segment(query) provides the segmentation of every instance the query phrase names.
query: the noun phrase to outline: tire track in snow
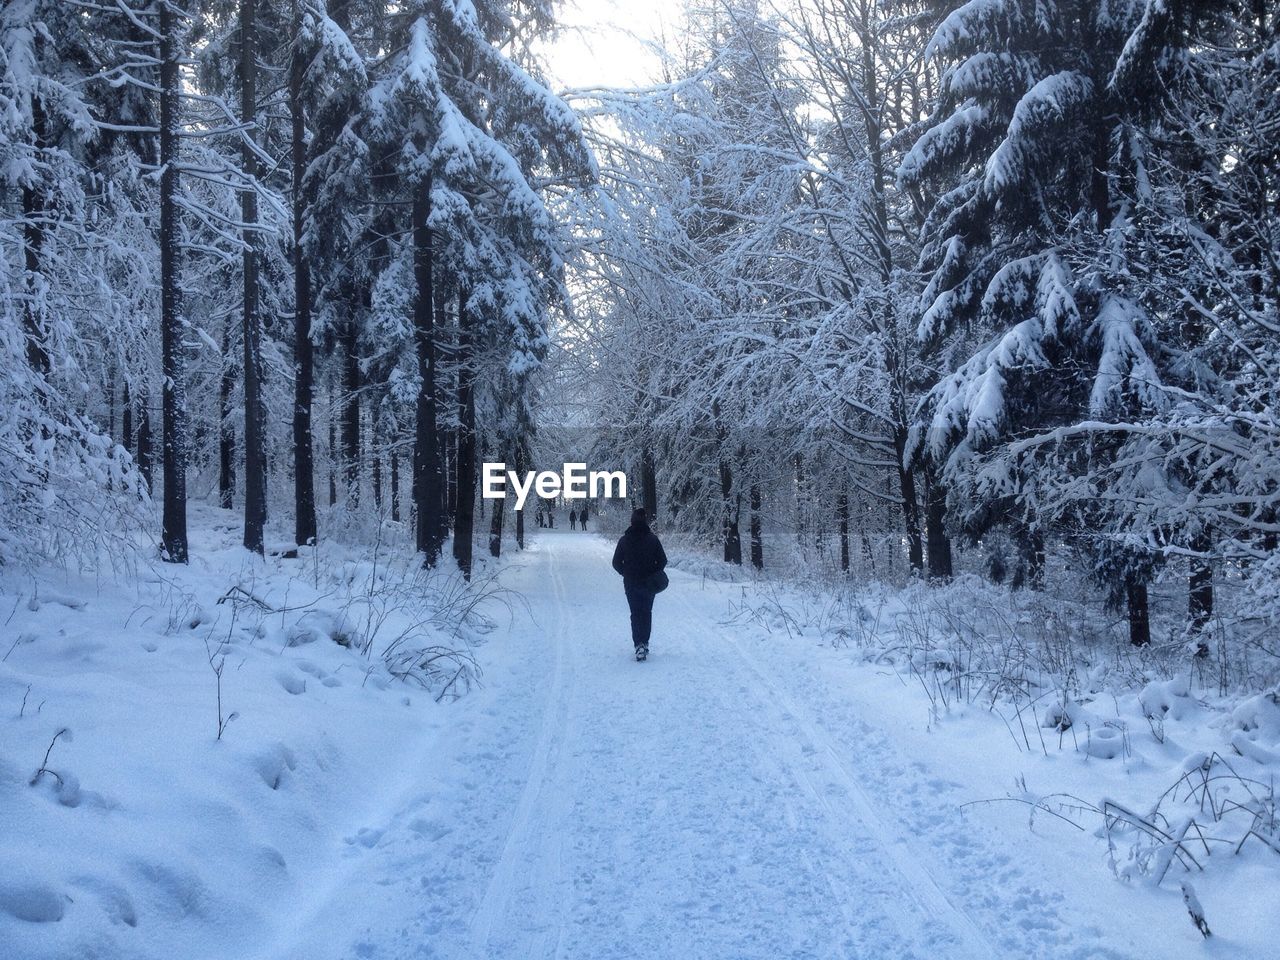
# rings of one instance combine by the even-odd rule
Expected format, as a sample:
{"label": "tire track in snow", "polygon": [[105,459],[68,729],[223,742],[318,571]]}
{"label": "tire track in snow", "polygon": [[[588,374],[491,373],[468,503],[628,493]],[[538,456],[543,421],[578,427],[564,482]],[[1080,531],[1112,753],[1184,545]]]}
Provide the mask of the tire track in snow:
{"label": "tire track in snow", "polygon": [[[847,846],[847,819],[831,803],[800,758],[784,755],[779,727],[772,717],[761,723],[761,711],[772,712],[771,706],[756,691],[751,709],[743,701],[740,695],[727,705],[730,712],[747,710],[756,724],[773,736],[762,736],[752,747],[754,754],[773,771],[778,781],[795,789],[779,791],[780,801],[792,831],[812,838],[812,842],[797,848],[794,854],[827,890],[847,930],[846,942],[867,946],[868,937],[874,942],[875,956],[892,956],[910,960],[935,956],[930,943],[920,943],[920,930],[931,919],[923,909],[916,915],[904,915],[885,884],[893,881]],[[841,955],[861,960],[863,953],[843,951]],[[862,909],[873,903],[877,910]]]}
{"label": "tire track in snow", "polygon": [[[733,635],[720,631],[757,678],[762,692],[770,691],[782,717],[795,725],[821,755],[825,766],[839,777],[859,811],[882,829],[877,835],[890,838],[880,846],[894,856],[899,871],[923,878],[927,885],[916,890],[933,891],[950,909],[951,916],[967,922],[986,945],[983,956],[1044,957],[1065,960],[1133,960],[1109,947],[1095,928],[1079,930],[1076,923],[1063,917],[1055,905],[1064,899],[1057,891],[1040,888],[1004,851],[960,845],[960,856],[939,860],[934,850],[946,849],[950,838],[937,833],[944,818],[932,815],[942,811],[924,800],[915,789],[902,792],[902,771],[894,766],[902,758],[887,737],[854,713],[846,716],[861,733],[870,762],[867,773],[877,764],[893,773],[882,781],[892,801],[925,813],[926,822],[916,825],[926,839],[910,828],[904,829],[887,818],[861,785],[867,774],[852,766],[831,734],[787,692],[782,681],[775,679]],[[946,878],[951,890],[971,890],[980,894],[982,920],[939,884],[938,877]],[[923,771],[923,765],[909,764]]]}
{"label": "tire track in snow", "polygon": [[[788,785],[796,790],[779,790],[780,802],[791,830],[814,837],[817,842],[797,848],[794,854],[825,887],[848,932],[847,940],[865,947],[867,937],[873,938],[877,956],[914,958],[933,955],[928,943],[920,943],[920,926],[931,918],[923,908],[917,916],[903,916],[891,890],[884,889],[889,879],[846,847],[847,818],[833,806],[800,758],[788,756],[782,748],[789,745],[775,716],[762,723],[760,709],[776,714],[772,704],[762,695],[754,678],[739,670],[728,673],[724,668],[728,666],[723,657],[718,661],[721,669],[715,688],[726,716],[747,714],[763,734],[752,741],[751,750],[761,764],[770,769],[777,783]],[[681,603],[696,619],[706,617],[682,594]],[[742,693],[747,692],[742,683],[754,685],[754,705],[743,701]],[[874,901],[881,911],[858,909]],[[711,633],[728,646],[729,640],[712,629]],[[913,948],[918,945],[925,952],[917,953]],[[736,695],[730,691],[736,684],[739,689]],[[860,959],[861,953],[845,954]]]}
{"label": "tire track in snow", "polygon": [[[481,956],[544,957],[558,955],[563,937],[562,914],[564,899],[557,895],[563,886],[560,844],[564,833],[556,828],[563,819],[564,791],[553,777],[563,751],[570,697],[566,687],[572,688],[576,672],[565,664],[565,646],[571,619],[554,549],[544,549],[549,581],[553,587],[554,611],[547,637],[555,652],[552,675],[527,776],[500,855],[470,925],[471,937]],[[554,936],[540,920],[555,916]],[[497,939],[504,951],[496,955],[491,948]]]}
{"label": "tire track in snow", "polygon": [[[775,716],[768,728],[781,731],[792,725],[807,743],[798,744],[802,752],[820,762],[824,771],[840,784],[863,827],[862,836],[870,840],[883,863],[899,875],[901,888],[915,901],[924,915],[941,922],[964,951],[961,956],[984,960],[998,956],[1002,953],[965,909],[955,903],[930,875],[939,868],[915,840],[892,827],[877,810],[856,777],[848,770],[832,743],[740,645],[736,639],[718,625],[708,621],[708,630],[727,645],[746,669],[758,701]],[[849,811],[839,810],[800,762],[788,761],[779,754],[778,760],[788,766],[792,777],[824,811],[832,830],[842,830]],[[680,601],[693,618],[705,617],[684,594]]]}
{"label": "tire track in snow", "polygon": [[[844,786],[859,818],[868,829],[868,835],[874,839],[877,849],[905,880],[907,890],[926,912],[945,923],[970,956],[985,958],[996,956],[997,950],[968,912],[954,902],[938,884],[930,872],[938,867],[913,839],[892,828],[879,813],[856,777],[848,771],[831,744],[763,671],[740,650],[736,642],[729,640],[757,679],[760,689],[772,698],[784,717],[793,721],[823,762],[823,766]],[[815,789],[819,800],[834,814],[838,813],[824,794]],[[882,838],[887,835],[893,836],[893,843],[886,843]]]}
{"label": "tire track in snow", "polygon": [[[643,666],[630,661],[621,593],[611,577],[606,585],[595,565],[609,560],[605,550],[579,554],[575,545],[574,584],[587,584],[585,622],[620,631],[617,639],[583,649],[594,669],[580,699],[587,710],[580,728],[591,759],[579,767],[575,787],[579,802],[571,827],[577,844],[578,896],[567,955],[577,960],[694,957],[704,960],[809,960],[875,956],[923,959],[923,954],[909,949],[913,940],[890,930],[886,911],[857,919],[845,891],[834,882],[828,843],[833,834],[824,821],[816,830],[814,805],[800,802],[798,823],[775,824],[798,788],[732,681],[743,670],[722,652],[699,642],[666,643],[664,618],[658,615],[656,656]],[[858,879],[884,886],[869,870]],[[861,953],[872,942],[877,952]]]}

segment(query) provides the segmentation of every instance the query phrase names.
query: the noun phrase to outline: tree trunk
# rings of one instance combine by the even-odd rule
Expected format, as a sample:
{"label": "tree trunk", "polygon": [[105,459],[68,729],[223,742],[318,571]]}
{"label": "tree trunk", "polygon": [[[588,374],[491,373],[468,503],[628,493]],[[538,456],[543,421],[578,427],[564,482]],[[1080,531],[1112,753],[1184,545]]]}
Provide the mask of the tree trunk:
{"label": "tree trunk", "polygon": [[656,466],[652,449],[647,447],[642,451],[641,464],[641,478],[642,506],[650,523],[654,523],[657,517],[658,503],[656,476]]}
{"label": "tree trunk", "polygon": [[841,571],[847,574],[850,569],[849,516],[849,503],[847,494],[842,493],[837,496],[836,510],[840,544],[840,557]]}
{"label": "tree trunk", "polygon": [[761,491],[758,482],[753,482],[750,486],[750,512],[749,527],[751,563],[756,570],[763,570],[764,566],[761,511],[762,503]]}
{"label": "tree trunk", "polygon": [[[106,430],[107,436],[114,441],[118,436],[116,431],[117,367],[113,361],[108,368],[105,392],[107,403],[107,413]],[[108,489],[113,490],[115,485],[114,480],[108,478]]]}
{"label": "tree trunk", "polygon": [[1031,551],[1030,580],[1032,588],[1036,590],[1043,590],[1045,586],[1046,550],[1044,535],[1038,530],[1034,530],[1031,535]]}
{"label": "tree trunk", "polygon": [[337,500],[337,490],[336,467],[339,454],[337,440],[337,428],[338,410],[336,400],[336,392],[333,381],[330,373],[328,395],[328,471],[329,507],[335,507]]}
{"label": "tree trunk", "polygon": [[133,402],[127,378],[122,386],[121,409],[121,445],[129,454],[134,455],[136,450],[134,434],[133,415]]}
{"label": "tree trunk", "polygon": [[[1202,533],[1193,540],[1191,547],[1203,556],[1194,557],[1190,560],[1188,621],[1190,628],[1195,634],[1201,634],[1208,626],[1212,619],[1214,607],[1213,570],[1211,561],[1202,555],[1209,553],[1212,546],[1210,538],[1207,533]],[[1200,640],[1197,645],[1196,654],[1205,657],[1209,651],[1204,641]]]}
{"label": "tree trunk", "polygon": [[341,434],[343,473],[348,507],[358,506],[360,501],[360,460],[361,456],[360,409],[361,372],[359,366],[357,317],[353,314],[342,327],[340,346],[342,353],[342,395]]}
{"label": "tree trunk", "polygon": [[255,125],[243,135],[241,161],[243,172],[252,185],[240,193],[243,244],[243,366],[245,481],[244,547],[260,555],[264,554],[264,530],[266,518],[266,470],[265,421],[262,403],[261,320],[259,298],[258,223],[258,201],[256,187],[258,169],[252,133],[256,131],[256,82],[257,78],[256,43],[256,0],[240,0],[240,40],[241,122]]}
{"label": "tree trunk", "polygon": [[[515,510],[516,541],[518,550],[523,550],[525,546],[525,510],[521,508]],[[519,475],[523,476],[527,469],[528,456],[525,442],[522,437],[517,443],[515,454],[516,468]]]}
{"label": "tree trunk", "polygon": [[807,530],[807,490],[803,455],[797,452],[793,458],[795,482],[795,498],[796,520],[795,524],[797,544],[803,554]]}
{"label": "tree trunk", "polygon": [[[441,430],[441,460],[444,483],[444,509],[446,517],[453,517],[456,511],[457,501],[457,490],[456,477],[458,430],[452,427],[447,427]],[[444,395],[456,395],[456,391],[450,391],[446,385],[441,391]]]}
{"label": "tree trunk", "polygon": [[138,420],[135,459],[149,494],[153,489],[154,451],[150,415],[149,391],[144,388],[138,399]]}
{"label": "tree trunk", "polygon": [[443,510],[443,478],[441,471],[437,422],[435,331],[433,284],[433,236],[429,225],[431,180],[429,176],[414,186],[412,209],[412,231],[416,293],[414,307],[416,354],[420,382],[415,411],[414,492],[416,515],[416,550],[423,554],[424,564],[432,567],[439,558],[444,539]]}
{"label": "tree trunk", "polygon": [[907,432],[905,428],[899,427],[894,430],[894,446],[896,455],[898,476],[908,550],[909,565],[914,573],[922,572],[924,565],[922,540],[914,474],[906,465],[906,454]]}
{"label": "tree trunk", "polygon": [[1127,585],[1126,594],[1130,641],[1133,646],[1147,646],[1151,641],[1147,584],[1132,579]]}
{"label": "tree trunk", "polygon": [[302,96],[305,64],[301,49],[302,14],[300,0],[292,0],[294,43],[290,64],[289,89],[289,106],[291,118],[292,190],[292,258],[295,308],[294,321],[294,388],[293,437],[295,520],[295,541],[297,545],[315,544],[318,535],[315,498],[312,413],[314,392],[314,350],[311,335],[311,287],[308,262],[303,249],[306,207],[304,193],[304,183],[307,158],[305,117]]}
{"label": "tree trunk", "polygon": [[[490,528],[488,544],[490,555],[495,558],[500,557],[503,528],[504,524],[505,500],[494,500],[490,507]],[[500,452],[500,444],[495,452]]]}
{"label": "tree trunk", "polygon": [[229,510],[234,506],[235,480],[235,434],[232,419],[232,399],[235,383],[235,366],[232,356],[231,322],[229,317],[223,332],[222,357],[222,367],[219,385],[219,422],[218,427],[219,449],[219,462],[218,485],[220,507]]}
{"label": "tree trunk", "polygon": [[398,449],[394,448],[394,442],[390,463],[390,494],[391,518],[393,522],[399,522],[401,518],[400,489],[400,462]]}
{"label": "tree trunk", "polygon": [[491,519],[489,541],[489,551],[492,557],[497,558],[501,556],[501,546],[505,511],[502,505],[502,501],[495,501],[491,511]]}
{"label": "tree trunk", "polygon": [[159,234],[161,285],[162,449],[164,475],[161,550],[162,560],[182,564],[188,562],[186,476],[186,453],[184,435],[185,391],[177,252],[179,241],[176,219],[179,101],[179,61],[184,52],[179,47],[180,24],[170,3],[161,3],[159,7],[160,103],[160,131]]}
{"label": "tree trunk", "polygon": [[[40,279],[43,267],[44,225],[46,198],[39,186],[25,186],[22,191],[23,233],[26,299],[23,311],[23,318],[27,360],[33,371],[43,380],[50,373],[50,359],[48,351],[48,334],[44,313],[43,284]],[[34,145],[38,150],[43,147],[45,122],[42,102],[37,95],[32,102],[32,114]],[[41,395],[38,399],[43,399],[43,383],[41,383]]]}
{"label": "tree trunk", "polygon": [[953,574],[951,543],[945,532],[946,491],[944,486],[926,470],[924,476],[926,507],[926,533],[928,576],[930,581],[949,581]]}
{"label": "tree trunk", "polygon": [[474,378],[471,353],[472,349],[470,322],[464,294],[460,295],[458,307],[457,382],[459,420],[454,457],[454,555],[465,580],[470,580],[473,562],[474,515],[477,478],[476,463]]}
{"label": "tree trunk", "polygon": [[733,490],[732,471],[727,461],[721,460],[719,469],[722,499],[722,524],[724,561],[738,565],[742,564],[741,540],[739,527],[740,497],[737,502],[737,510],[734,509],[732,496]]}

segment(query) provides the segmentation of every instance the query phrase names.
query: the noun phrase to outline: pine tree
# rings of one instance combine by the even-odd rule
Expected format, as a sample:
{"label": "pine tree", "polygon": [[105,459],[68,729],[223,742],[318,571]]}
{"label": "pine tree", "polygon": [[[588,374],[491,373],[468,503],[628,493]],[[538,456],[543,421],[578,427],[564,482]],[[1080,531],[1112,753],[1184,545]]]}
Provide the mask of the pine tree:
{"label": "pine tree", "polygon": [[177,224],[180,103],[179,61],[185,56],[186,34],[184,21],[168,0],[157,0],[159,45],[159,184],[160,324],[161,338],[163,509],[161,555],[167,562],[188,563],[185,410],[185,376],[181,342],[182,336],[178,249],[180,241]]}
{"label": "pine tree", "polygon": [[[926,244],[921,264],[930,276],[921,304],[920,336],[952,370],[931,392],[923,409],[926,453],[950,481],[1017,432],[1070,424],[1083,417],[1125,419],[1166,405],[1149,317],[1123,279],[1125,207],[1122,192],[1141,175],[1133,131],[1152,110],[1147,86],[1130,77],[1122,96],[1121,79],[1164,62],[1167,50],[1140,67],[1131,52],[1146,37],[1151,7],[1078,2],[1044,5],[1018,0],[960,4],[939,25],[928,52],[945,63],[939,110],[932,125],[902,162],[903,183],[936,196],[925,224]],[[1134,643],[1147,643],[1146,583],[1154,559],[1134,540],[1101,538],[1090,544],[1106,577],[1121,577]],[[1034,537],[1046,534],[1029,498],[1018,496],[1025,479],[1014,469],[995,476],[989,472],[965,491],[971,502],[965,524],[976,533],[993,519],[1015,514]]]}
{"label": "pine tree", "polygon": [[304,245],[308,204],[305,177],[308,158],[307,130],[308,112],[304,97],[307,69],[313,43],[315,17],[306,0],[291,0],[291,45],[289,62],[288,99],[290,118],[290,189],[294,307],[294,394],[292,426],[294,485],[295,544],[302,546],[315,543],[318,535],[315,500],[312,419],[314,396],[314,345],[312,339],[312,291],[310,269]]}
{"label": "pine tree", "polygon": [[109,376],[110,363],[96,344],[112,334],[110,323],[127,299],[98,282],[98,275],[120,252],[110,227],[99,221],[95,163],[107,148],[95,113],[100,104],[89,81],[103,66],[96,32],[104,20],[98,12],[84,16],[63,4],[24,0],[0,7],[0,195],[4,200],[0,221],[0,565],[74,553],[93,560],[92,551],[110,531],[101,522],[101,515],[134,519],[141,477],[95,416],[103,396],[98,378]]}
{"label": "pine tree", "polygon": [[[485,339],[485,330],[499,331],[509,373],[520,379],[536,369],[547,344],[546,312],[563,294],[562,238],[534,183],[547,175],[572,183],[590,173],[591,164],[572,112],[521,66],[500,51],[511,30],[523,26],[504,4],[456,5],[422,1],[404,7],[393,35],[398,48],[375,83],[367,125],[370,142],[393,147],[391,184],[403,184],[409,193],[417,388],[414,490],[418,526],[417,545],[429,565],[436,561],[447,533],[446,478],[441,452],[442,379],[439,362],[443,323],[436,303],[456,300],[467,319],[468,344]],[[466,369],[475,359],[464,355],[456,359]],[[473,452],[463,470],[475,470]],[[547,11],[535,8],[534,21]]]}
{"label": "pine tree", "polygon": [[243,305],[242,320],[245,472],[244,547],[260,555],[264,554],[264,530],[267,514],[265,420],[262,392],[262,336],[259,294],[259,220],[257,195],[258,147],[254,140],[258,110],[257,87],[258,63],[258,25],[256,0],[239,0],[238,35],[239,57],[240,119],[250,128],[243,133],[240,163],[246,183],[240,194],[241,230],[244,249],[242,260]]}

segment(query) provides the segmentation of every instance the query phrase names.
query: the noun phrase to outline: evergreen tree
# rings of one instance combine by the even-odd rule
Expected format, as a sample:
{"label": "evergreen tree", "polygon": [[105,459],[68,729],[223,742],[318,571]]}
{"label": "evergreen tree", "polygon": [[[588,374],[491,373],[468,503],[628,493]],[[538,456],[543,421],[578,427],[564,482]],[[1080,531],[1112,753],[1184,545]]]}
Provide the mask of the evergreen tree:
{"label": "evergreen tree", "polygon": [[[534,27],[548,12],[542,7],[526,11],[499,3],[475,5],[421,1],[405,5],[397,18],[392,53],[372,89],[366,129],[374,146],[388,148],[391,176],[385,182],[390,198],[409,193],[413,304],[417,388],[414,485],[418,548],[429,565],[436,561],[447,532],[445,475],[440,453],[441,388],[439,295],[467,319],[468,343],[494,329],[504,347],[508,372],[519,379],[536,369],[547,345],[546,312],[563,294],[562,237],[540,193],[546,176],[575,182],[590,174],[591,163],[573,113],[536,78],[502,52],[513,31],[530,25],[516,15],[532,17]],[[461,469],[475,471],[473,453]],[[458,364],[468,368],[474,358],[462,355]],[[461,559],[469,576],[469,549]]]}
{"label": "evergreen tree", "polygon": [[[936,348],[950,372],[931,392],[922,410],[927,456],[958,483],[979,457],[1021,432],[1069,425],[1082,418],[1122,420],[1166,407],[1151,318],[1125,280],[1126,188],[1143,176],[1135,132],[1152,112],[1152,84],[1141,77],[1175,58],[1179,35],[1166,33],[1152,50],[1151,5],[987,1],[961,4],[940,23],[928,52],[945,64],[936,119],[902,163],[900,174],[908,188],[928,187],[936,198],[925,222],[922,266],[928,273],[918,337]],[[1135,645],[1149,641],[1146,589],[1154,558],[1135,541],[1101,537],[1088,545],[1109,581],[1122,583]],[[965,490],[966,525],[976,533],[992,518],[1014,512],[1035,538],[1047,533],[1030,497],[1022,496],[1025,476],[1011,468],[982,474]]]}
{"label": "evergreen tree", "polygon": [[102,67],[96,30],[103,24],[99,13],[83,16],[65,4],[23,0],[0,8],[0,262],[0,480],[0,565],[66,552],[90,555],[104,533],[96,517],[118,496],[125,498],[120,510],[132,518],[141,480],[127,455],[98,423],[106,366],[95,344],[111,337],[111,320],[128,313],[130,271],[123,270],[118,294],[97,279],[121,252],[110,226],[95,219],[107,163],[97,170],[104,146],[89,81]]}

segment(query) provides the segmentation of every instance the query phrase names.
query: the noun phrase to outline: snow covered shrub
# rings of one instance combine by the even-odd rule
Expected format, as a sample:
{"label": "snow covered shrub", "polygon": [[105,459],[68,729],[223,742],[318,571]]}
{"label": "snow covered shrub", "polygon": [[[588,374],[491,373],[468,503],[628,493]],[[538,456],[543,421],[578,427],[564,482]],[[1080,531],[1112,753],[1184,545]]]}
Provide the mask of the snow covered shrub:
{"label": "snow covered shrub", "polygon": [[[743,587],[739,599],[730,603],[730,613],[722,622],[728,624],[753,624],[760,627],[768,634],[784,632],[790,637],[821,631],[826,620],[825,611],[816,598],[804,593],[791,593],[784,595],[777,582],[764,579],[751,588]],[[704,579],[711,579],[704,572]]]}
{"label": "snow covered shrub", "polygon": [[0,565],[17,566],[52,559],[97,560],[105,539],[135,517],[144,492],[128,455],[107,437],[94,418],[107,368],[121,359],[139,318],[131,285],[138,251],[128,249],[130,224],[121,219],[104,226],[96,217],[110,192],[92,178],[88,156],[98,134],[86,97],[86,75],[97,70],[87,52],[95,47],[86,19],[68,5],[21,3],[0,5],[0,276]]}
{"label": "snow covered shrub", "polygon": [[1236,707],[1231,716],[1231,745],[1240,755],[1252,758],[1260,763],[1280,765],[1280,688],[1244,700]]}
{"label": "snow covered shrub", "polygon": [[1059,691],[1058,696],[1044,711],[1041,715],[1041,726],[1061,734],[1075,727],[1079,718],[1080,709],[1078,704],[1066,695],[1064,691]]}
{"label": "snow covered shrub", "polygon": [[340,547],[329,542],[315,549],[326,557],[314,564],[315,590],[341,598],[334,606],[310,606],[283,630],[282,642],[290,647],[327,640],[381,665],[395,678],[432,691],[437,698],[456,697],[467,691],[479,679],[480,669],[471,651],[496,625],[488,610],[493,603],[511,609],[521,599],[498,583],[498,567],[478,564],[469,582],[455,569],[423,568],[420,556],[411,552],[408,544],[381,545],[372,553],[343,555]]}
{"label": "snow covered shrub", "polygon": [[[30,372],[21,353],[21,337],[15,325],[5,322],[6,310],[0,306],[0,565],[25,565],[50,559],[89,562],[99,559],[100,549],[109,543],[118,548],[125,541],[116,535],[138,523],[149,496],[130,457],[86,418],[69,410],[62,398]],[[117,561],[124,556],[113,549],[110,556]]]}
{"label": "snow covered shrub", "polygon": [[900,594],[901,609],[891,618],[892,630],[879,638],[878,643],[902,651],[913,673],[930,691],[935,704],[958,700],[993,707],[999,703],[1022,704],[1053,693],[1061,703],[1078,696],[1089,663],[1081,651],[1099,639],[1079,611],[1033,593],[1013,593],[972,576],[964,576],[943,587],[914,586]]}
{"label": "snow covered shrub", "polygon": [[1089,729],[1084,744],[1084,752],[1089,756],[1101,759],[1114,759],[1128,753],[1127,738],[1123,729],[1117,725],[1106,725]]}
{"label": "snow covered shrub", "polygon": [[1166,681],[1153,681],[1145,686],[1138,694],[1138,699],[1143,709],[1144,715],[1150,719],[1162,719],[1167,716],[1171,719],[1181,719],[1186,713],[1190,704],[1189,691],[1189,681],[1185,675]]}
{"label": "snow covered shrub", "polygon": [[289,646],[299,646],[309,644],[321,639],[326,639],[341,646],[350,647],[359,645],[359,633],[345,615],[322,609],[309,611],[302,616],[287,632],[287,642]]}
{"label": "snow covered shrub", "polygon": [[1103,800],[1097,812],[1104,818],[1099,833],[1108,839],[1110,866],[1121,879],[1141,878],[1158,887],[1172,867],[1178,865],[1187,873],[1203,869],[1203,861],[1218,851],[1238,855],[1250,839],[1280,856],[1280,826],[1274,782],[1264,782],[1241,774],[1228,759],[1217,753],[1193,753],[1183,761],[1181,776],[1163,793],[1145,814],[1112,799]]}

